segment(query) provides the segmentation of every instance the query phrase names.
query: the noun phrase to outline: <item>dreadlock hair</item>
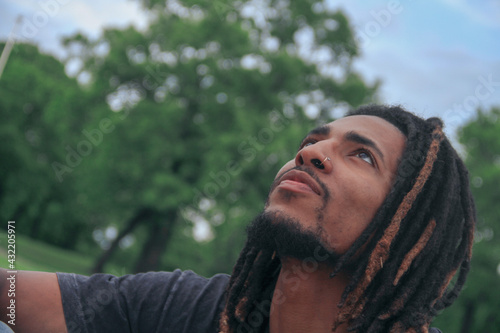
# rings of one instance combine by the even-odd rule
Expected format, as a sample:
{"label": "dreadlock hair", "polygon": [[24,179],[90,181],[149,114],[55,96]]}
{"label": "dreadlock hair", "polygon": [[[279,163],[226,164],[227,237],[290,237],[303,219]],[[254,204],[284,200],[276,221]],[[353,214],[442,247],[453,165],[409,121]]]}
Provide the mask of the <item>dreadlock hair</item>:
{"label": "dreadlock hair", "polygon": [[[452,304],[464,285],[470,266],[475,220],[475,208],[468,181],[468,171],[442,131],[442,121],[437,118],[423,119],[396,106],[367,105],[351,112],[346,116],[367,115],[380,117],[397,127],[406,137],[406,146],[401,158],[392,189],[368,226],[347,251],[339,259],[333,269],[332,277],[342,269],[361,247],[365,246],[366,255],[360,257],[349,284],[344,291],[340,302],[338,316],[332,326],[332,332],[341,324],[347,323],[349,331],[364,332],[428,332],[429,323],[439,311]],[[270,306],[281,263],[276,255],[254,247],[247,241],[235,266],[227,290],[227,301],[220,320],[220,333],[249,332],[263,332],[267,331]]]}

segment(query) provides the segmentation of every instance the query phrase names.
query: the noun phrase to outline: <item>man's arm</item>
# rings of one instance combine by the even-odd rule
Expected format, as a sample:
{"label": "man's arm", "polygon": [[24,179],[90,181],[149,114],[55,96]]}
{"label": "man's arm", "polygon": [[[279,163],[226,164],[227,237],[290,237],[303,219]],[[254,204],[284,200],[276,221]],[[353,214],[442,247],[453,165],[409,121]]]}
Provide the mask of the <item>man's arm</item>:
{"label": "man's arm", "polygon": [[[67,332],[62,305],[61,296],[57,277],[55,273],[36,272],[26,271],[19,271],[15,274],[9,274],[6,269],[0,268],[0,319],[11,326],[16,333],[31,332],[38,332],[65,333]],[[12,313],[12,304],[15,304],[15,326],[8,323],[14,318],[8,315]],[[11,302],[15,299],[15,303]]]}

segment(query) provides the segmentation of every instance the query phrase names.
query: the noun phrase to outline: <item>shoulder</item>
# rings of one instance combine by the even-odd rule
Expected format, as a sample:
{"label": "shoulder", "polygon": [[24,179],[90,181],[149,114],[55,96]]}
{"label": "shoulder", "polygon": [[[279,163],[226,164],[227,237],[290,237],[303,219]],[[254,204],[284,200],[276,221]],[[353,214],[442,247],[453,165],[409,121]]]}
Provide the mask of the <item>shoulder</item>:
{"label": "shoulder", "polygon": [[96,274],[89,276],[61,273],[57,274],[63,299],[77,301],[84,299],[89,299],[104,302],[112,299],[120,304],[141,304],[145,306],[157,306],[161,304],[168,306],[172,303],[177,305],[192,302],[193,298],[202,298],[218,302],[222,298],[229,280],[229,275],[223,274],[218,274],[210,278],[203,277],[191,271],[176,270],[172,272],[151,272],[126,275],[119,277],[107,274]]}
{"label": "shoulder", "polygon": [[[210,278],[200,276],[191,271],[176,270],[172,272],[152,272],[129,275],[118,277],[107,274],[97,274],[90,276],[85,276],[74,274],[58,273],[58,276],[67,324],[72,322],[76,325],[86,324],[90,332],[98,327],[103,328],[111,322],[115,323],[122,323],[123,327],[132,327],[142,331],[147,327],[153,331],[159,328],[163,330],[179,332],[205,332],[207,327],[213,326],[223,308],[225,291],[230,277],[225,274],[218,274]],[[84,323],[79,319],[85,315],[92,318],[91,323]]]}
{"label": "shoulder", "polygon": [[189,271],[176,270],[172,272],[151,272],[125,275],[119,277],[108,274],[95,274],[91,276],[86,276],[68,273],[57,273],[58,280],[61,290],[69,290],[80,293],[95,292],[100,289],[104,291],[114,291],[127,294],[139,294],[150,291],[155,292],[163,291],[174,292],[180,288],[194,288],[193,291],[208,287],[219,289],[220,287],[225,288],[229,280],[229,276],[225,274],[218,274],[210,278],[206,278]]}
{"label": "shoulder", "polygon": [[440,329],[436,328],[430,328],[429,331],[429,333],[442,333],[442,331]]}

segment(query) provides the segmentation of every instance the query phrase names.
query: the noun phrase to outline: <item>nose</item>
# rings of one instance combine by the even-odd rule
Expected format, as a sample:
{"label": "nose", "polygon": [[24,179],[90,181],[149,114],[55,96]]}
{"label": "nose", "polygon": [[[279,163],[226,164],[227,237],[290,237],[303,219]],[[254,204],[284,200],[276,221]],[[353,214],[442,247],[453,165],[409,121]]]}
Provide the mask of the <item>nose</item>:
{"label": "nose", "polygon": [[296,154],[295,161],[296,166],[309,166],[321,170],[326,173],[331,172],[332,166],[331,158],[326,155],[321,148],[320,144],[316,143],[316,144],[304,147]]}

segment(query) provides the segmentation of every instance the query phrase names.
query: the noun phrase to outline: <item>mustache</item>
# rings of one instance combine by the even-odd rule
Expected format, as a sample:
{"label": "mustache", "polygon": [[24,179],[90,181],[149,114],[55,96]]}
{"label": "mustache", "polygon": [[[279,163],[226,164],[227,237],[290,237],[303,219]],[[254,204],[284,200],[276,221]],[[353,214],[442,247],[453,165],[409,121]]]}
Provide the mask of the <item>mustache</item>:
{"label": "mustache", "polygon": [[283,177],[289,172],[295,170],[301,171],[306,173],[313,178],[322,189],[324,194],[323,199],[325,203],[325,205],[328,200],[330,195],[328,188],[325,183],[321,181],[317,175],[308,167],[302,166],[296,166],[284,171],[276,177],[276,178],[271,185],[269,192],[268,197],[275,188],[280,182]]}

